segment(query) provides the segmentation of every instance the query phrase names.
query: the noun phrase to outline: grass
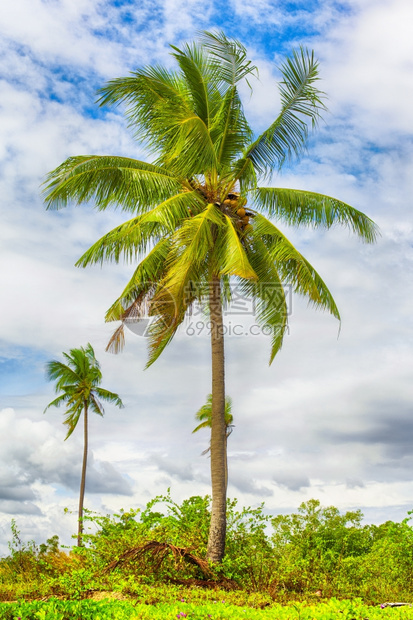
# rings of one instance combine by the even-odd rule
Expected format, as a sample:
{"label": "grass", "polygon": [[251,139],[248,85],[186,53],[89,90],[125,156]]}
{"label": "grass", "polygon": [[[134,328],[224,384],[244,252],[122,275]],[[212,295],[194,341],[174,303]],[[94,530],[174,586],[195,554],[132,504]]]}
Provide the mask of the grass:
{"label": "grass", "polygon": [[161,602],[150,606],[137,601],[102,600],[64,601],[53,598],[46,602],[37,601],[31,602],[0,603],[0,619],[5,620],[150,620],[181,620],[185,618],[189,620],[267,620],[331,620],[339,618],[343,620],[379,620],[413,620],[413,609],[409,607],[390,608],[368,607],[360,600],[332,600],[320,602],[316,605],[305,602],[282,605],[274,603],[262,609],[244,605],[236,605],[223,599],[200,604],[188,602],[182,599],[174,602]]}

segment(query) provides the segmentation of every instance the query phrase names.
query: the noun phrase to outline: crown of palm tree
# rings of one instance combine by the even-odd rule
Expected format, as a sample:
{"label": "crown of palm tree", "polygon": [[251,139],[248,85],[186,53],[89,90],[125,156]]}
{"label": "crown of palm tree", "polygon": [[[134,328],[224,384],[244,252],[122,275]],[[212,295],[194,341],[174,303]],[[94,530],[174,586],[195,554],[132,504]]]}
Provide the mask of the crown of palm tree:
{"label": "crown of palm tree", "polygon": [[[212,394],[208,394],[206,403],[199,409],[195,415],[195,419],[200,422],[192,432],[192,434],[204,428],[211,428],[212,424]],[[234,427],[233,423],[232,406],[232,401],[231,397],[227,396],[225,398],[225,410],[224,415],[227,438],[231,433]]]}
{"label": "crown of palm tree", "polygon": [[69,354],[64,352],[63,355],[67,363],[54,360],[47,363],[46,368],[46,376],[48,380],[55,381],[55,392],[62,393],[45,408],[45,412],[52,406],[66,405],[64,424],[69,428],[65,440],[73,433],[86,404],[92,411],[100,416],[104,416],[104,409],[99,399],[112,403],[119,407],[123,407],[123,403],[118,395],[100,387],[102,379],[102,372],[92,347],[89,342],[86,347],[71,349]]}
{"label": "crown of palm tree", "polygon": [[[49,175],[45,192],[48,208],[60,208],[72,200],[78,203],[93,200],[99,211],[113,205],[133,213],[133,217],[102,237],[77,261],[80,266],[122,258],[139,263],[125,289],[107,312],[106,321],[122,321],[108,346],[116,353],[124,343],[124,321],[136,320],[151,314],[149,366],[171,340],[192,304],[206,302],[212,275],[220,277],[223,304],[231,302],[230,278],[243,295],[256,298],[257,322],[272,332],[270,363],[281,346],[287,325],[288,314],[282,284],[290,285],[296,293],[306,296],[311,304],[339,317],[338,309],[329,290],[318,273],[269,218],[295,225],[331,227],[336,224],[346,225],[368,243],[374,241],[378,230],[368,217],[345,203],[317,193],[280,188],[258,186],[259,179],[265,179],[285,162],[304,151],[309,123],[315,127],[324,108],[323,93],[317,89],[318,65],[313,54],[302,48],[292,54],[281,67],[281,112],[267,130],[255,137],[245,117],[237,85],[257,73],[241,44],[219,33],[204,33],[198,43],[172,49],[179,70],[173,71],[157,66],[140,69],[129,77],[112,80],[100,92],[100,105],[126,104],[126,116],[137,140],[147,147],[153,158],[153,163],[112,156],[87,156],[71,157]],[[274,285],[280,290],[274,303]]]}
{"label": "crown of palm tree", "polygon": [[[195,433],[204,428],[208,428],[212,429],[213,401],[212,394],[207,395],[206,403],[199,409],[195,415],[196,420],[200,422],[192,432]],[[225,436],[226,441],[234,429],[232,410],[232,401],[231,397],[227,396],[225,398],[224,414]],[[209,447],[200,454],[204,455],[211,451],[211,447]],[[226,480],[228,479],[228,466],[226,461]],[[227,455],[225,455],[225,462],[227,459]]]}

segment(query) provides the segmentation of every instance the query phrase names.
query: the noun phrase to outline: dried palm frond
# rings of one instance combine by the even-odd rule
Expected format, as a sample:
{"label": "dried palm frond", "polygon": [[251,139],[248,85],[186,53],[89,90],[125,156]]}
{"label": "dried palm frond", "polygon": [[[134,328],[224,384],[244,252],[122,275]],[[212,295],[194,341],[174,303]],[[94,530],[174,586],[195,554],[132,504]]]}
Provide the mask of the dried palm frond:
{"label": "dried palm frond", "polygon": [[196,556],[187,548],[179,547],[169,543],[164,543],[156,541],[151,541],[143,545],[129,549],[125,552],[116,560],[110,563],[104,570],[105,573],[113,570],[125,562],[136,560],[148,552],[153,559],[157,560],[155,567],[157,569],[168,555],[171,553],[175,561],[183,560],[198,567],[205,576],[210,577],[213,575],[208,561],[202,559]]}

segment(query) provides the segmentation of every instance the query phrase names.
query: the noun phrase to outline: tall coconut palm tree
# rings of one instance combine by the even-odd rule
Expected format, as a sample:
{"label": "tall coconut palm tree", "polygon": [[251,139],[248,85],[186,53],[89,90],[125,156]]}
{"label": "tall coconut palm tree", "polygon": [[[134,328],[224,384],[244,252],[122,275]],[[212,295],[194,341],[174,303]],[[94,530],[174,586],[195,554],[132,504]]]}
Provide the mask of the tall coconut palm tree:
{"label": "tall coconut palm tree", "polygon": [[[225,440],[225,476],[226,488],[228,485],[228,466],[227,445],[227,441],[234,428],[232,410],[232,400],[229,396],[225,396],[225,410],[224,414],[226,431]],[[201,423],[191,432],[194,433],[204,428],[212,428],[212,394],[208,394],[206,403],[199,409],[195,415],[196,420]],[[209,447],[202,452],[202,455],[207,454],[211,448]]]}
{"label": "tall coconut palm tree", "polygon": [[88,414],[90,410],[99,415],[104,416],[104,409],[99,399],[112,403],[119,407],[123,407],[123,403],[118,395],[100,387],[102,379],[102,374],[92,346],[88,343],[85,348],[71,349],[69,354],[63,353],[66,363],[54,360],[47,363],[46,368],[46,375],[49,381],[56,381],[55,392],[61,394],[46,407],[45,412],[52,406],[66,405],[64,424],[69,428],[65,440],[69,438],[75,429],[83,412],[84,434],[84,440],[83,457],[79,498],[77,545],[82,546],[83,520],[83,509],[85,490],[88,449]]}
{"label": "tall coconut palm tree", "polygon": [[106,320],[122,322],[110,342],[110,348],[117,352],[124,342],[123,323],[148,315],[152,317],[149,333],[149,365],[153,363],[171,340],[193,304],[199,302],[209,308],[212,367],[211,477],[212,503],[207,558],[213,562],[220,562],[224,556],[226,524],[225,444],[225,379],[223,311],[231,301],[233,282],[242,294],[255,299],[257,322],[272,333],[270,364],[281,347],[287,324],[287,307],[282,285],[287,284],[317,307],[328,311],[339,319],[339,313],[331,293],[314,268],[285,236],[276,223],[280,221],[295,226],[330,227],[343,224],[367,242],[374,242],[377,232],[374,223],[360,211],[331,197],[312,192],[259,185],[259,179],[266,180],[286,162],[301,154],[306,144],[309,124],[315,127],[324,108],[323,93],[317,88],[318,66],[313,53],[303,49],[293,52],[280,68],[282,79],[280,83],[281,110],[269,127],[259,135],[254,134],[245,116],[238,89],[242,81],[250,82],[256,71],[241,43],[218,32],[203,34],[197,43],[172,48],[177,71],[154,65],[139,69],[128,77],[111,80],[100,92],[100,105],[126,104],[126,116],[136,139],[147,147],[152,157],[151,163],[125,157],[90,155],[71,157],[48,175],[45,192],[47,208],[61,208],[73,201],[78,204],[92,200],[99,211],[115,205],[133,216],[97,241],[78,261],[79,266],[123,259],[139,262],[130,281],[107,313]]}

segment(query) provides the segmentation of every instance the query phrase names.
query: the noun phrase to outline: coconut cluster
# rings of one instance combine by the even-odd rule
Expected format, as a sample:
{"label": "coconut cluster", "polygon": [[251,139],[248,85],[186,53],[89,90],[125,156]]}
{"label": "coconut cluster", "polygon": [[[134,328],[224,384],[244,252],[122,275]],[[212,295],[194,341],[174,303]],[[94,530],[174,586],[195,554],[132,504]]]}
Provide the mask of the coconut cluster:
{"label": "coconut cluster", "polygon": [[222,204],[228,211],[231,216],[235,219],[237,228],[241,231],[247,231],[252,229],[252,226],[249,224],[250,218],[253,214],[246,211],[245,207],[247,200],[239,195],[240,194],[230,193],[224,200]]}

